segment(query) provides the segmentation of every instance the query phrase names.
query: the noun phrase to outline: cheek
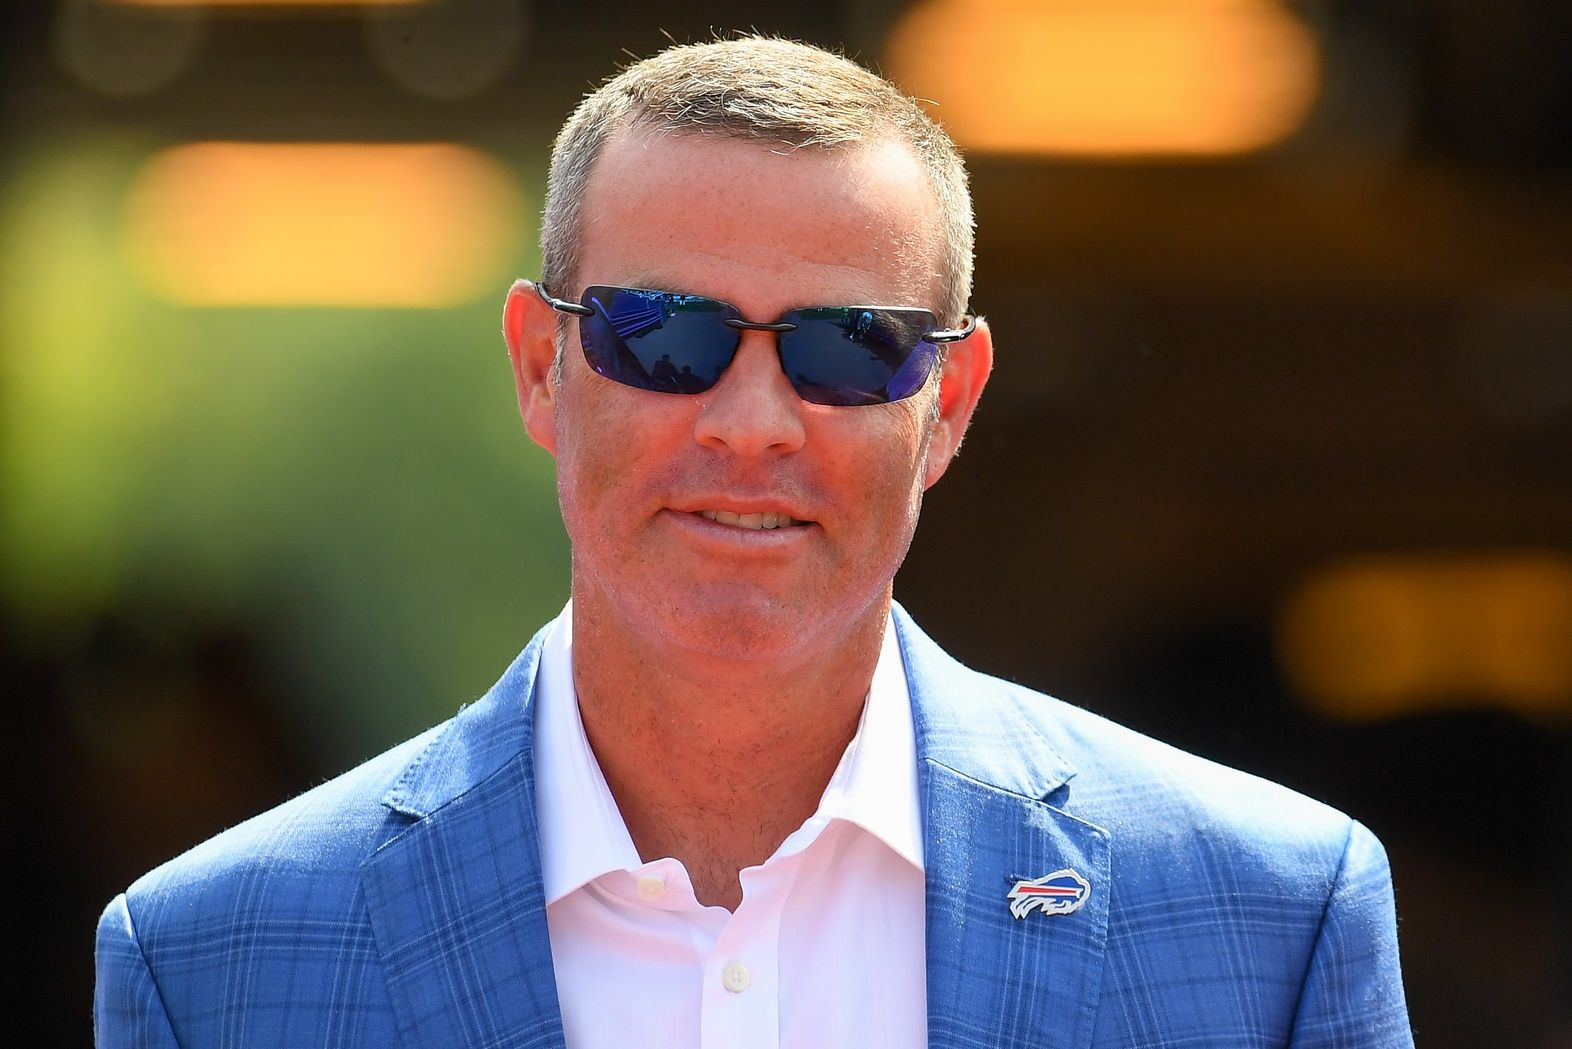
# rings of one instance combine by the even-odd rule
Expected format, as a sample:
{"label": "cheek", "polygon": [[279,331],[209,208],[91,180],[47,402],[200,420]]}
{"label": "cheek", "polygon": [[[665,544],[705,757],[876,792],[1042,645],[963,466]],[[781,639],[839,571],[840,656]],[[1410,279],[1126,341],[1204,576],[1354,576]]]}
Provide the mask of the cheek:
{"label": "cheek", "polygon": [[596,508],[619,489],[617,473],[619,465],[625,465],[627,434],[621,429],[615,414],[599,411],[594,399],[570,394],[559,398],[556,428],[558,437],[557,480],[559,499],[572,539],[581,524],[594,524]]}
{"label": "cheek", "polygon": [[924,492],[929,485],[929,474],[928,453],[933,433],[933,409],[937,401],[936,396],[925,394],[914,399],[913,412],[909,417],[903,433],[903,447],[908,457],[909,471],[906,478],[907,490],[907,504],[911,530],[915,530]]}
{"label": "cheek", "polygon": [[576,530],[610,531],[651,500],[669,475],[689,424],[660,395],[625,392],[598,379],[581,383],[570,377],[559,396],[556,420],[557,444],[557,482],[560,502],[573,539]]}
{"label": "cheek", "polygon": [[926,476],[926,452],[931,427],[929,397],[919,397],[876,409],[885,417],[874,422],[858,440],[842,440],[842,447],[863,449],[862,456],[846,456],[840,465],[846,477],[863,492],[860,500],[869,513],[881,515],[892,539],[908,539],[916,523]]}

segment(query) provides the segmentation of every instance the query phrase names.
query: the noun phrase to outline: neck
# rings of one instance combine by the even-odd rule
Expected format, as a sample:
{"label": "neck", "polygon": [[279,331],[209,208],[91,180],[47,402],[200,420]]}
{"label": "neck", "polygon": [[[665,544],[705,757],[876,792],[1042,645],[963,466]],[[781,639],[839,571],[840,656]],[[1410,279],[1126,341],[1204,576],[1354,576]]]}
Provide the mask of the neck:
{"label": "neck", "polygon": [[760,659],[699,652],[673,652],[664,638],[653,637],[612,613],[604,604],[576,591],[573,607],[573,673],[585,732],[642,860],[671,856],[685,863],[702,903],[734,907],[740,900],[739,871],[762,862],[812,814],[858,724],[882,644],[889,604],[888,592],[848,624],[815,633],[824,637]]}

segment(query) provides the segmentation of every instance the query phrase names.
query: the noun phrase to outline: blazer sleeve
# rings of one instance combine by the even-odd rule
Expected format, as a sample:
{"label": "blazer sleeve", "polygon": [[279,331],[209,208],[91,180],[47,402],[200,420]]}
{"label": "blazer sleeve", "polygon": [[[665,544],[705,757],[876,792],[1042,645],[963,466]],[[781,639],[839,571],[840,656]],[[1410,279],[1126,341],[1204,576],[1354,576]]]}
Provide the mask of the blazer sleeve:
{"label": "blazer sleeve", "polygon": [[121,894],[108,905],[98,923],[96,950],[96,981],[94,999],[94,1036],[97,1049],[178,1049],[178,1045],[160,993],[133,926],[125,895]]}
{"label": "blazer sleeve", "polygon": [[1321,924],[1301,996],[1291,1045],[1297,1049],[1412,1049],[1413,1041],[1408,1019],[1399,961],[1392,882],[1386,853],[1374,835],[1354,821]]}

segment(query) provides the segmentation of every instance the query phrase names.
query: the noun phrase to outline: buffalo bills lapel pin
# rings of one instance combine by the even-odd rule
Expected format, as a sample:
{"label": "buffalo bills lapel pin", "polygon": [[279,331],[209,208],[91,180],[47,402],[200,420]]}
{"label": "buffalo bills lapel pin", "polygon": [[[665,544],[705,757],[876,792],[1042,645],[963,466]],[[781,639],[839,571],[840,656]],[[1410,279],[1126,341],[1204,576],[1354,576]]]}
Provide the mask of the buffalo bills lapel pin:
{"label": "buffalo bills lapel pin", "polygon": [[1024,919],[1032,910],[1038,910],[1045,915],[1057,915],[1070,914],[1081,908],[1090,895],[1090,883],[1076,871],[1065,868],[1031,880],[1016,880],[1008,894],[1009,910],[1016,919]]}

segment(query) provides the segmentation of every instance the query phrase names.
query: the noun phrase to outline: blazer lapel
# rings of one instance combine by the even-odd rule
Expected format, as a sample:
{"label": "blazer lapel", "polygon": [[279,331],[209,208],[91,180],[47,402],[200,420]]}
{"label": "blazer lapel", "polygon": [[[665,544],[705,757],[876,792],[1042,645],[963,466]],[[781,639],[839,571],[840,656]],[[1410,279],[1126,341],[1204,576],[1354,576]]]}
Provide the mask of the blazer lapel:
{"label": "blazer lapel", "polygon": [[[896,621],[913,702],[923,812],[929,1036],[931,1049],[1082,1049],[1092,1041],[1106,948],[1111,887],[1109,833],[1064,811],[1075,772],[1052,745],[1053,730],[1044,700],[967,669],[944,653],[896,606]],[[1074,871],[1090,886],[1079,909],[1054,915],[1035,909],[1016,919],[1009,906],[1013,886],[1063,870]]]}
{"label": "blazer lapel", "polygon": [[[975,782],[948,769],[930,764],[924,789],[928,998],[931,1049],[1030,1047],[1034,1049],[1078,1049],[1091,1043],[1108,928],[1109,878],[1108,834],[1048,806]],[[1035,910],[1018,919],[1011,914],[1009,894],[1014,884],[1066,869],[1077,872],[1091,886],[1082,906],[1071,913],[1051,914]]]}
{"label": "blazer lapel", "polygon": [[413,822],[362,865],[362,883],[398,1026],[410,1046],[562,1047],[563,1034],[547,931],[535,815],[531,702],[543,631],[481,702],[462,711],[409,766],[383,802],[396,816]]}

